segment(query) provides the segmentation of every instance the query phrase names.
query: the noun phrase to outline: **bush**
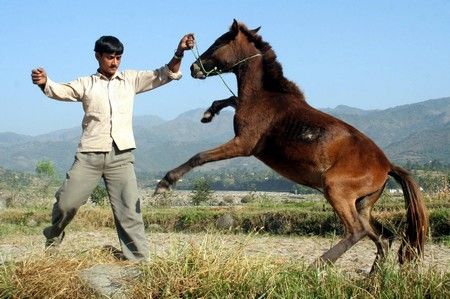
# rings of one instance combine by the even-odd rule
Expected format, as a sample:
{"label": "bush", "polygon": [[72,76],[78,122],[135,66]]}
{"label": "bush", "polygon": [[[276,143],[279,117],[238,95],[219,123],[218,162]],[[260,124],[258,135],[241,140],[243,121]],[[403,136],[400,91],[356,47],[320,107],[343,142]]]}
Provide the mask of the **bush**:
{"label": "bush", "polygon": [[91,200],[94,204],[99,205],[104,205],[105,202],[105,198],[109,197],[106,189],[103,185],[98,184],[92,193],[91,196]]}
{"label": "bush", "polygon": [[255,202],[256,198],[256,193],[254,192],[248,192],[250,193],[246,195],[241,198],[241,203],[243,203],[243,204]]}
{"label": "bush", "polygon": [[190,195],[192,203],[197,206],[204,202],[208,201],[212,198],[212,194],[213,192],[211,191],[209,182],[205,179],[203,178],[199,178],[201,179],[196,179],[193,184],[192,189],[191,195]]}
{"label": "bush", "polygon": [[450,230],[450,210],[448,209],[439,209],[441,210],[436,210],[431,212],[429,216],[431,234],[432,236],[438,238],[436,239],[448,237]]}

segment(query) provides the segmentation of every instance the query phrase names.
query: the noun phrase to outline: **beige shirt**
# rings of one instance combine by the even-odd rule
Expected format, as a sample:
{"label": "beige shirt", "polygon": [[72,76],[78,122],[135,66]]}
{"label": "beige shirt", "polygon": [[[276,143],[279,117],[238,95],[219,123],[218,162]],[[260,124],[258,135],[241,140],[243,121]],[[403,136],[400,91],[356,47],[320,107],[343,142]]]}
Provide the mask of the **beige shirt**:
{"label": "beige shirt", "polygon": [[63,84],[54,82],[48,79],[43,91],[50,98],[63,101],[78,101],[83,103],[84,117],[82,123],[82,134],[78,148],[78,152],[110,152],[113,140],[120,150],[132,149],[136,147],[132,126],[132,119],[134,99],[135,95],[158,87],[169,82],[173,79],[177,80],[181,78],[181,72],[173,73],[166,66],[153,71],[141,71],[127,70],[116,73],[110,80],[102,74],[98,73],[85,77],[81,77],[68,83]]}

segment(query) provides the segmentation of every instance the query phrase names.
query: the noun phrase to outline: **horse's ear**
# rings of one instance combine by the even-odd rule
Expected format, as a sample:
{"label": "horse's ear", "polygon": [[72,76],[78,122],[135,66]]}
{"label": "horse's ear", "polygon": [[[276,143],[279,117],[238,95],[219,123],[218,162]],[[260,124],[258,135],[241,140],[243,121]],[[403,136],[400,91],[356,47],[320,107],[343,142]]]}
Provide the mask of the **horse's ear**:
{"label": "horse's ear", "polygon": [[233,19],[233,22],[231,26],[230,31],[234,33],[235,34],[237,34],[239,31],[239,25],[237,21],[235,20],[237,19]]}
{"label": "horse's ear", "polygon": [[253,34],[256,34],[261,28],[261,26],[260,26],[252,30],[249,31]]}

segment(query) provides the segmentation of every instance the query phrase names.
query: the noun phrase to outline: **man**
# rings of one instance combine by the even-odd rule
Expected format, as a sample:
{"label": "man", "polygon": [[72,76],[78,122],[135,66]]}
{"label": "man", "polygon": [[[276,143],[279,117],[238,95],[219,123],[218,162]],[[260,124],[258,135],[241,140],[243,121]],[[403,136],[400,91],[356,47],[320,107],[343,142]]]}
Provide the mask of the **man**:
{"label": "man", "polygon": [[64,229],[74,217],[79,207],[85,203],[97,184],[100,178],[104,179],[112,207],[116,227],[123,255],[127,260],[145,260],[148,256],[148,250],[137,191],[137,184],[134,169],[134,158],[132,150],[136,147],[132,129],[132,113],[135,94],[151,90],[169,82],[181,78],[180,66],[184,51],[194,46],[194,34],[187,34],[180,41],[173,57],[168,64],[154,71],[136,71],[130,70],[118,71],[124,48],[122,43],[114,36],[102,36],[96,41],[94,50],[99,66],[96,74],[79,78],[66,84],[56,83],[49,79],[43,68],[33,69],[31,74],[33,83],[39,86],[48,97],[58,100],[82,102],[84,113],[82,124],[83,131],[73,165],[66,175],[66,180],[56,194],[56,199],[52,213],[52,225],[44,229],[43,233],[46,238],[46,247],[59,245],[64,237]]}

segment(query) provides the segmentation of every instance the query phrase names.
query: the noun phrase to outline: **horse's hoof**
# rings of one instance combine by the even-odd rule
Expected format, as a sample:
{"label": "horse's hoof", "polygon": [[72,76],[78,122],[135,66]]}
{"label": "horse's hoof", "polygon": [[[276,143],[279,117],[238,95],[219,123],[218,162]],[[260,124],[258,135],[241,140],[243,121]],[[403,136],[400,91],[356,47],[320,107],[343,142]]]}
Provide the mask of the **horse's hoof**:
{"label": "horse's hoof", "polygon": [[330,263],[324,260],[320,257],[319,257],[310,264],[308,268],[309,269],[313,270],[314,269],[319,269],[323,268]]}
{"label": "horse's hoof", "polygon": [[154,192],[153,195],[154,196],[166,193],[169,189],[164,187],[157,187]]}
{"label": "horse's hoof", "polygon": [[213,114],[209,112],[205,112],[201,120],[202,123],[207,123],[211,122],[211,121],[213,118]]}
{"label": "horse's hoof", "polygon": [[166,181],[163,178],[157,185],[154,192],[153,196],[160,194],[163,194],[170,190],[170,184]]}

